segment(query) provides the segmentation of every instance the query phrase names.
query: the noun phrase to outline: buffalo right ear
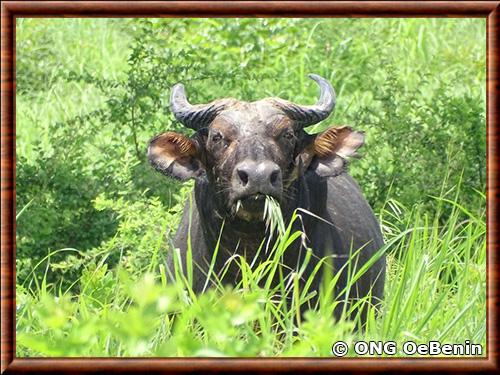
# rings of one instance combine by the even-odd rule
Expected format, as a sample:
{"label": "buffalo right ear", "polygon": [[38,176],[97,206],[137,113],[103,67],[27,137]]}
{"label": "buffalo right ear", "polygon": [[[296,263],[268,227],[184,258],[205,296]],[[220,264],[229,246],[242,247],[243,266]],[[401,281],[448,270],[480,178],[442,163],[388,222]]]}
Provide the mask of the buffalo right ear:
{"label": "buffalo right ear", "polygon": [[201,176],[206,172],[199,158],[200,153],[197,142],[181,134],[173,132],[166,132],[155,137],[151,140],[148,146],[148,159],[154,168],[165,175],[183,181],[192,178],[196,178]]}

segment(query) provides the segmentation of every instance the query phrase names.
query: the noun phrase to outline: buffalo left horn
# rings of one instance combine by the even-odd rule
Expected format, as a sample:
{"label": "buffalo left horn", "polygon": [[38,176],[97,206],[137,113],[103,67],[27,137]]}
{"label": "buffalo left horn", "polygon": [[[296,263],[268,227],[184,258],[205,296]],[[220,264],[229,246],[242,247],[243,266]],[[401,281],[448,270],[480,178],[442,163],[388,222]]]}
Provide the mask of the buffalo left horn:
{"label": "buffalo left horn", "polygon": [[320,87],[320,96],[316,104],[308,106],[300,105],[281,99],[272,99],[274,103],[286,113],[299,127],[306,127],[317,123],[325,119],[330,115],[334,108],[336,103],[336,94],[330,82],[317,74],[309,74],[308,76],[316,82]]}

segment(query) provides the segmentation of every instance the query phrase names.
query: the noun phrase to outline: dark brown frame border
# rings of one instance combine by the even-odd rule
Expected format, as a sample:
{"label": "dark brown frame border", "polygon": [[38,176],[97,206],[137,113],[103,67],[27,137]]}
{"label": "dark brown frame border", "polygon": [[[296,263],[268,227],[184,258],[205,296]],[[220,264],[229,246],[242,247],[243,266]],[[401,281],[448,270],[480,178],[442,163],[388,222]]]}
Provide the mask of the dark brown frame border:
{"label": "dark brown frame border", "polygon": [[[498,289],[499,274],[498,239],[497,223],[499,187],[498,183],[499,155],[498,115],[500,106],[499,93],[499,72],[500,40],[499,35],[500,1],[313,1],[171,1],[167,2],[153,1],[132,2],[118,1],[4,1],[1,6],[1,237],[1,372],[11,373],[90,372],[135,372],[240,371],[281,372],[297,370],[301,372],[324,371],[382,371],[386,372],[416,370],[448,372],[498,371],[500,367],[497,334],[499,296]],[[486,359],[395,359],[259,358],[255,359],[159,358],[15,358],[15,95],[15,19],[25,17],[430,17],[479,17],[487,19],[487,267],[487,345],[488,355]]]}

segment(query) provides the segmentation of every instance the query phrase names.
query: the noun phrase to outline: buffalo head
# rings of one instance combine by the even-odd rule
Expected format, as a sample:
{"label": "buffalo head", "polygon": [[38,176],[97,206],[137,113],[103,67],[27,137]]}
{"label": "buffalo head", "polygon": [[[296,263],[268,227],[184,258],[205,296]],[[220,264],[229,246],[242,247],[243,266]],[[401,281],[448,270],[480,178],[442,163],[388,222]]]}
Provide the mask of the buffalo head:
{"label": "buffalo head", "polygon": [[178,121],[197,132],[190,138],[176,132],[166,132],[153,138],[148,145],[148,157],[152,165],[163,174],[182,180],[193,178],[206,179],[214,189],[216,201],[221,202],[226,213],[249,221],[262,219],[263,203],[266,194],[280,201],[287,198],[289,188],[297,178],[305,173],[315,173],[322,177],[336,176],[345,169],[345,158],[352,156],[363,143],[364,135],[347,127],[332,127],[319,134],[310,135],[303,131],[305,127],[318,123],[329,116],[335,105],[335,93],[330,83],[319,75],[311,74],[310,78],[317,82],[320,88],[320,97],[315,105],[308,106],[300,105],[278,98],[268,98],[253,102],[246,102],[233,99],[220,99],[207,104],[192,105],[188,102],[183,85],[179,83],[173,87],[170,100],[171,109]]}

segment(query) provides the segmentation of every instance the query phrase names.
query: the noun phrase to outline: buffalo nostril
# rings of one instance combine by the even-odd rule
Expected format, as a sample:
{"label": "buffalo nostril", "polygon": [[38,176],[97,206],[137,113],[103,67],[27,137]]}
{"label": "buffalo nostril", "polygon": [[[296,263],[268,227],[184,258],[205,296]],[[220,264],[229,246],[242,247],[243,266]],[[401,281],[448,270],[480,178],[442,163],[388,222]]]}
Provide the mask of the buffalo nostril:
{"label": "buffalo nostril", "polygon": [[240,180],[244,186],[247,185],[249,176],[248,176],[247,172],[246,172],[242,170],[238,169],[237,172],[238,176]]}
{"label": "buffalo nostril", "polygon": [[278,182],[280,174],[280,171],[277,170],[272,172],[270,177],[270,181],[272,185],[276,185]]}

